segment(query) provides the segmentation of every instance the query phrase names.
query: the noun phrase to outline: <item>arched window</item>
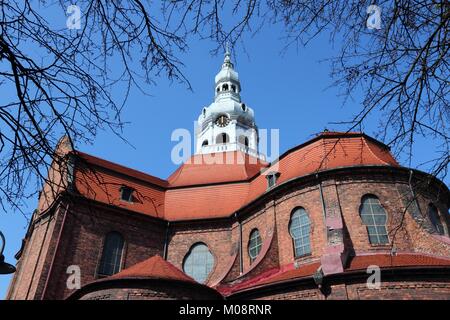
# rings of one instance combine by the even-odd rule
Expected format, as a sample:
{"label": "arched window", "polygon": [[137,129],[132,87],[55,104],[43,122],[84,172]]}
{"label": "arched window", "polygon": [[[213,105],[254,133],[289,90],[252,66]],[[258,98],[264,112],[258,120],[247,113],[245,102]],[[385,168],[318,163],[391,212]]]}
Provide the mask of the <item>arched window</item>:
{"label": "arched window", "polygon": [[247,148],[249,145],[249,139],[245,136],[242,135],[238,137],[240,138],[238,139],[239,143],[245,145]]}
{"label": "arched window", "polygon": [[387,233],[386,225],[387,221],[387,217],[386,213],[379,200],[376,196],[372,195],[366,195],[362,197],[360,209],[360,214],[363,224],[366,225],[369,237],[370,244],[387,244],[389,241]]}
{"label": "arched window", "polygon": [[441,235],[444,235],[444,228],[441,222],[437,208],[432,204],[429,204],[428,209],[428,215],[431,222],[436,232]]}
{"label": "arched window", "polygon": [[208,140],[204,140],[202,144],[202,146],[207,146],[208,144]]}
{"label": "arched window", "polygon": [[121,234],[114,231],[107,234],[105,238],[102,254],[98,271],[98,275],[103,276],[109,276],[114,274],[120,271],[121,267],[122,258],[124,245],[124,240]]}
{"label": "arched window", "polygon": [[184,258],[183,269],[184,272],[200,283],[204,283],[208,277],[213,267],[214,263],[214,258],[209,249],[204,243],[197,243],[192,246],[190,250]]}
{"label": "arched window", "polygon": [[229,87],[228,84],[223,84],[222,89],[222,91],[228,91]]}
{"label": "arched window", "polygon": [[234,92],[238,92],[236,90],[236,86],[232,84],[231,86],[231,90]]}
{"label": "arched window", "polygon": [[258,229],[253,229],[250,234],[248,246],[248,250],[251,262],[253,262],[257,257],[261,250],[262,244],[262,240]]}
{"label": "arched window", "polygon": [[293,211],[291,217],[289,227],[289,231],[294,243],[294,251],[295,257],[303,256],[311,253],[310,238],[310,228],[311,226],[309,216],[304,208],[298,208]]}
{"label": "arched window", "polygon": [[230,142],[229,141],[229,136],[225,133],[219,133],[221,134],[217,135],[216,139],[216,143],[218,144],[222,144]]}
{"label": "arched window", "polygon": [[216,91],[219,92],[220,92],[220,87],[217,87]]}

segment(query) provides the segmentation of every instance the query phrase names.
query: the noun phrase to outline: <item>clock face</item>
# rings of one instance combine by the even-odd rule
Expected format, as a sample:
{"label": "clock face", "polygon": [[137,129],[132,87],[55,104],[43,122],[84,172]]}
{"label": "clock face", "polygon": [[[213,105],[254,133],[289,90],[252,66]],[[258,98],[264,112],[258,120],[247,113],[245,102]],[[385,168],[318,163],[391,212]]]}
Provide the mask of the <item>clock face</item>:
{"label": "clock face", "polygon": [[215,124],[220,127],[224,127],[227,126],[230,121],[230,119],[225,115],[221,115],[215,120]]}

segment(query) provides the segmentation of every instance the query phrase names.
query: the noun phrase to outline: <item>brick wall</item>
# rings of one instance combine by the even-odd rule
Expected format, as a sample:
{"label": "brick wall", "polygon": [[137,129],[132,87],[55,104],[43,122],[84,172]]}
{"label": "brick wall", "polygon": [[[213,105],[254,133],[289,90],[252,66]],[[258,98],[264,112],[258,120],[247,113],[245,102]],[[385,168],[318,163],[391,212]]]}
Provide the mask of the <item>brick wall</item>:
{"label": "brick wall", "polygon": [[[214,265],[206,283],[211,284],[216,282],[218,278],[222,276],[226,270],[224,269],[228,264],[230,258],[234,256],[237,244],[232,241],[232,224],[232,220],[220,220],[216,221],[194,221],[187,223],[180,223],[171,225],[170,230],[170,237],[167,260],[183,271],[183,262],[185,257],[193,245],[199,242],[205,243],[208,247],[214,258]],[[233,232],[238,233],[237,227]]]}
{"label": "brick wall", "polygon": [[209,289],[202,286],[194,285],[187,283],[151,280],[137,282],[124,279],[124,280],[117,284],[111,284],[111,287],[95,289],[95,288],[84,294],[78,299],[83,300],[176,300],[207,300],[212,300],[221,299],[220,295]]}
{"label": "brick wall", "polygon": [[234,297],[233,295],[226,298],[231,300],[236,299],[277,300],[418,300],[450,300],[450,283],[448,279],[438,279],[435,281],[418,280],[406,281],[390,281],[382,282],[379,289],[372,289],[367,287],[365,282],[353,283],[335,283],[322,291],[308,283],[304,284],[300,283],[298,284],[263,292],[257,291]]}
{"label": "brick wall", "polygon": [[[298,180],[276,189],[249,206],[236,217],[196,221],[174,222],[169,224],[167,259],[182,271],[184,258],[194,243],[203,242],[208,246],[216,262],[206,283],[213,285],[220,281],[231,282],[240,282],[271,269],[290,264],[295,261],[292,238],[289,233],[289,223],[292,212],[296,207],[303,207],[307,212],[311,221],[311,255],[297,259],[300,264],[321,258],[330,240],[327,234],[321,195],[317,178],[306,181]],[[9,297],[13,299],[41,299],[46,283],[45,299],[61,299],[72,293],[66,289],[67,267],[74,264],[81,267],[82,284],[86,284],[96,279],[96,272],[103,246],[104,236],[111,231],[118,231],[125,237],[126,246],[121,268],[127,268],[156,254],[163,255],[167,226],[167,222],[121,209],[98,205],[79,200],[70,206],[62,229],[65,204],[59,204],[55,210],[35,221],[26,243]],[[360,254],[391,250],[389,246],[374,246],[369,243],[368,235],[359,215],[361,199],[365,194],[375,194],[388,214],[388,228],[390,239],[395,239],[395,246],[398,252],[419,252],[450,257],[450,245],[433,236],[414,216],[413,209],[404,203],[409,189],[407,176],[395,174],[382,174],[369,171],[321,176],[321,183],[327,216],[341,216],[344,224],[344,242],[348,250]],[[259,229],[262,239],[270,244],[254,264],[250,264],[248,252],[248,241],[250,233],[255,228]],[[422,212],[429,202],[433,201],[448,222],[448,199],[442,196],[436,197],[432,187],[426,192],[420,193],[418,203]],[[303,297],[320,298],[314,288],[290,294],[286,297]],[[241,271],[239,251],[240,236],[238,219],[242,228],[242,256],[243,268]],[[335,290],[334,297],[341,299],[350,292],[348,288],[338,294],[342,288]],[[61,239],[55,254],[55,247],[61,231]],[[46,278],[51,270],[50,281]],[[421,291],[427,296],[426,288]]]}
{"label": "brick wall", "polygon": [[317,185],[304,188],[298,187],[285,192],[276,199],[276,204],[275,208],[276,216],[276,224],[278,237],[279,259],[279,265],[285,265],[291,263],[295,260],[294,253],[294,247],[292,238],[289,232],[289,224],[293,209],[299,207],[303,207],[306,211],[310,219],[311,225],[310,241],[311,245],[311,255],[297,259],[301,262],[306,262],[318,258],[323,254],[326,243],[326,237],[322,206],[319,189]]}
{"label": "brick wall", "polygon": [[46,214],[41,216],[37,215],[32,222],[32,226],[29,237],[26,239],[26,243],[16,272],[13,281],[14,285],[10,287],[7,297],[9,299],[39,299],[45,283],[46,274],[50,264],[50,257],[53,252],[57,236],[62,220],[62,206],[50,211]]}

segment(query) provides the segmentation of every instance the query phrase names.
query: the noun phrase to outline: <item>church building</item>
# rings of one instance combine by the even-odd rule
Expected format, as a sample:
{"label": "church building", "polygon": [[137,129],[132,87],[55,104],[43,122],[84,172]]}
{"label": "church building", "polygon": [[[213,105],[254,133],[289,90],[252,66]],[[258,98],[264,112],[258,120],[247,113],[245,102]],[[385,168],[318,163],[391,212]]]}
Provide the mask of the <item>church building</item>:
{"label": "church building", "polygon": [[55,151],[55,159],[17,256],[17,268],[8,291],[7,299],[157,300],[168,299],[350,299],[450,299],[450,191],[443,182],[424,172],[401,166],[383,143],[361,132],[324,132],[282,153],[276,161],[268,162],[258,148],[259,139],[254,110],[241,99],[241,83],[227,50],[221,69],[215,78],[214,101],[199,112],[196,131],[195,153],[165,180],[71,148],[67,138],[61,139]]}

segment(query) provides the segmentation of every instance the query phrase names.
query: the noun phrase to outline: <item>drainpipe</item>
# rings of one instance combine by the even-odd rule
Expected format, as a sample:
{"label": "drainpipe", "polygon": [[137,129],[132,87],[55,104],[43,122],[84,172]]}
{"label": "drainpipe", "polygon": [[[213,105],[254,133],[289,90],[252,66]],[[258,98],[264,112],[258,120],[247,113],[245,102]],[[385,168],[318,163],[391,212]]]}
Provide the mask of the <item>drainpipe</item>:
{"label": "drainpipe", "polygon": [[166,260],[167,260],[168,250],[168,239],[170,223],[168,220],[167,223],[165,237],[164,244],[163,255],[163,259]]}
{"label": "drainpipe", "polygon": [[319,175],[317,172],[316,177],[317,181],[318,179],[318,183],[320,195],[322,207],[323,216],[325,227],[325,229],[327,229],[326,224],[326,207],[324,198],[323,194],[323,190],[321,182],[319,179]]}
{"label": "drainpipe", "polygon": [[62,234],[65,224],[67,213],[69,208],[69,204],[67,204],[64,213],[63,218],[59,232],[57,240],[55,247],[55,249],[51,262],[44,287],[44,288],[41,295],[41,300],[43,300],[45,296],[47,289],[50,277],[53,270],[54,263],[56,259],[56,255],[57,255],[61,238]]}
{"label": "drainpipe", "polygon": [[241,222],[237,219],[237,213],[235,213],[235,217],[238,223],[239,231],[239,256],[240,262],[239,260],[240,274],[244,273],[243,272],[243,262],[242,245],[242,226]]}

